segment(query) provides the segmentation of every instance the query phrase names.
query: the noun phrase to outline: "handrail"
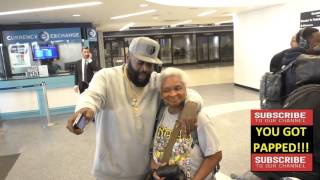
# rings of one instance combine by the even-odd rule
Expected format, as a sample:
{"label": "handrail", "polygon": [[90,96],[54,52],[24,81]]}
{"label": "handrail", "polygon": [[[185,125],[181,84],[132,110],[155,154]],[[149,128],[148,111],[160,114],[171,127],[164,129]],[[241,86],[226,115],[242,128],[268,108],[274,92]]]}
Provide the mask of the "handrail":
{"label": "handrail", "polygon": [[[44,126],[45,128],[48,127],[55,125],[55,124],[51,122],[50,118],[50,114],[48,106],[47,89],[47,84],[44,82],[40,83],[42,84],[25,85],[21,86],[8,87],[4,88],[0,88],[0,92],[2,90],[4,90],[19,89],[35,87],[42,87],[43,98],[44,102],[46,117],[47,120]],[[39,108],[40,110],[40,107]]]}
{"label": "handrail", "polygon": [[42,82],[41,84],[27,85],[20,86],[8,87],[4,88],[0,88],[0,92],[2,90],[7,90],[18,89],[29,88],[34,87],[38,87],[42,86]]}

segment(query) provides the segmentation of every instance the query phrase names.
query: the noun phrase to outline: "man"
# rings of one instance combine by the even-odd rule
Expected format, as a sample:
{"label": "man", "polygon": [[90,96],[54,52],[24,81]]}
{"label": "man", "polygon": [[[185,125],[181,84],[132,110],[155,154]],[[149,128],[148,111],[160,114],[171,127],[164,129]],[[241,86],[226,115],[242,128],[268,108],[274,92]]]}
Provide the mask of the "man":
{"label": "man", "polygon": [[101,69],[100,67],[96,65],[96,62],[92,60],[92,55],[88,47],[83,47],[81,51],[82,55],[82,59],[76,62],[75,75],[75,85],[74,89],[78,94],[79,90],[81,94],[86,88],[87,90],[88,86],[88,85],[92,78],[93,78],[94,72],[99,70]]}
{"label": "man", "polygon": [[[157,73],[153,71],[154,65],[163,63],[157,58],[160,46],[157,42],[149,38],[141,37],[133,39],[129,47],[128,63],[124,65],[101,70],[95,74],[87,90],[81,94],[80,99],[76,107],[76,113],[69,119],[67,127],[70,131],[76,134],[82,134],[82,129],[74,129],[72,125],[78,113],[82,113],[87,120],[91,120],[95,114],[96,120],[96,149],[93,173],[98,179],[117,180],[131,180],[140,179],[145,175],[149,162],[149,153],[150,145],[154,128],[155,118],[160,99],[159,94],[159,77]],[[187,120],[191,120],[189,124],[194,125],[193,120],[197,118],[198,104],[189,101],[192,93],[188,92],[189,102],[186,103],[180,119]],[[192,98],[197,98],[200,102],[202,99],[193,94]]]}
{"label": "man", "polygon": [[290,47],[293,48],[299,47],[299,43],[298,45],[296,34],[292,36],[290,43]]}
{"label": "man", "polygon": [[285,65],[289,64],[292,59],[298,57],[295,55],[299,55],[303,53],[306,53],[306,51],[309,47],[308,45],[309,41],[311,38],[313,33],[318,32],[319,30],[315,28],[307,27],[308,28],[301,29],[296,35],[292,37],[291,42],[290,41],[291,48],[282,51],[273,56],[270,62],[270,72],[276,72],[280,71],[283,65]]}

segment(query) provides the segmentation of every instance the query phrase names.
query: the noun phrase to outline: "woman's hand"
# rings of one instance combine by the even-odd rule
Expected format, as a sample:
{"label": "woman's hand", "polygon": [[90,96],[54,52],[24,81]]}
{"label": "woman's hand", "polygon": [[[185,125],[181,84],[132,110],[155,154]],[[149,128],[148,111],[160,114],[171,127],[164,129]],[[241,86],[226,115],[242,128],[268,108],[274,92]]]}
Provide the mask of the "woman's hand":
{"label": "woman's hand", "polygon": [[159,177],[157,173],[156,172],[155,170],[153,173],[153,178],[156,180],[165,180],[165,177]]}
{"label": "woman's hand", "polygon": [[162,178],[158,176],[157,172],[155,171],[160,167],[166,165],[166,163],[160,164],[157,163],[153,160],[152,159],[150,166],[152,170],[152,174],[154,179],[159,180],[163,180],[166,178],[162,177]]}

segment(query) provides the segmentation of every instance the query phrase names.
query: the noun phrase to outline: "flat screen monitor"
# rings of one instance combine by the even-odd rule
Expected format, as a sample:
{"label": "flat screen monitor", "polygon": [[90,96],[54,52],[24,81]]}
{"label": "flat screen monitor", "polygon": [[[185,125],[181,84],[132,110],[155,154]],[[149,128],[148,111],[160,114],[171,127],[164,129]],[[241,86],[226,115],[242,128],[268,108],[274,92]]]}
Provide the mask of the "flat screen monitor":
{"label": "flat screen monitor", "polygon": [[58,50],[56,46],[52,45],[49,45],[45,46],[38,46],[38,47],[33,49],[33,59],[36,60],[48,60],[56,58],[58,58]]}

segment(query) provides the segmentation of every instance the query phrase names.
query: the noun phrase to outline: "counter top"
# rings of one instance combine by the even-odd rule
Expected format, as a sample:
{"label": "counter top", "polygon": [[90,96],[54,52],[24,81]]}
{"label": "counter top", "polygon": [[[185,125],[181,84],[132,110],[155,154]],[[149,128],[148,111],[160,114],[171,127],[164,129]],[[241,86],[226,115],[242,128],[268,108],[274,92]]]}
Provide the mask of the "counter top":
{"label": "counter top", "polygon": [[38,86],[43,82],[47,84],[48,88],[54,88],[69,87],[73,87],[75,83],[75,78],[74,74],[67,73],[69,74],[60,74],[52,75],[48,77],[41,77],[27,78],[23,76],[18,76],[5,80],[5,79],[0,81],[0,90],[5,90],[16,89],[27,88],[31,87]]}
{"label": "counter top", "polygon": [[57,77],[63,76],[74,75],[74,73],[66,72],[62,73],[54,74],[44,77],[30,77],[26,78],[28,77],[22,75],[18,76],[16,76],[8,77],[7,79],[3,78],[0,78],[0,81],[5,81],[20,80],[38,79],[44,78]]}

